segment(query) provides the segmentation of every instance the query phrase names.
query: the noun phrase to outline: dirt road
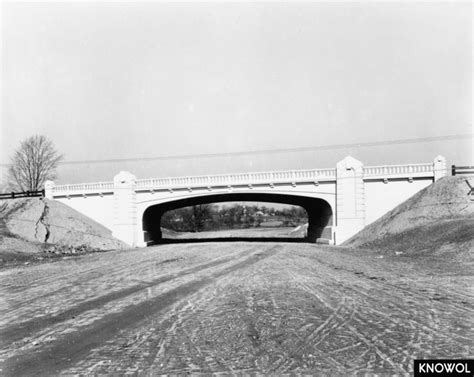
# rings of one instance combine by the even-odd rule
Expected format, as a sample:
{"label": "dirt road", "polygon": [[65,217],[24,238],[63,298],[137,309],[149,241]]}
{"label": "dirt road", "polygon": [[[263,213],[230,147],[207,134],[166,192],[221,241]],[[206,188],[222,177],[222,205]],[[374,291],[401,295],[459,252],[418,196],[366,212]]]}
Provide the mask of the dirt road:
{"label": "dirt road", "polygon": [[457,266],[444,269],[397,256],[386,256],[306,244],[262,243],[205,243],[155,246],[147,249],[111,252],[66,259],[58,262],[0,271],[1,292],[0,349],[1,375],[137,374],[142,375],[169,373],[247,372],[280,373],[289,372],[339,374],[362,372],[406,374],[410,372],[414,358],[462,358],[474,356],[474,298],[472,273]]}

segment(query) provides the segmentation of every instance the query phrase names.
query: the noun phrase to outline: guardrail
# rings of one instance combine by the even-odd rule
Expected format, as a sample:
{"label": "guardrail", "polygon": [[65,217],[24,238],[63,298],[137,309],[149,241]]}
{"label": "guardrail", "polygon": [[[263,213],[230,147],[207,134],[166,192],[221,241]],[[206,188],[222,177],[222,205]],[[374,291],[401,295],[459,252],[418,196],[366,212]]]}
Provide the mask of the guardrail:
{"label": "guardrail", "polygon": [[474,175],[474,166],[460,166],[452,165],[451,170],[451,172],[452,176],[459,175]]}
{"label": "guardrail", "polygon": [[1,193],[0,195],[0,199],[12,199],[30,197],[44,197],[45,190],[40,190],[38,191],[31,191],[21,192]]}

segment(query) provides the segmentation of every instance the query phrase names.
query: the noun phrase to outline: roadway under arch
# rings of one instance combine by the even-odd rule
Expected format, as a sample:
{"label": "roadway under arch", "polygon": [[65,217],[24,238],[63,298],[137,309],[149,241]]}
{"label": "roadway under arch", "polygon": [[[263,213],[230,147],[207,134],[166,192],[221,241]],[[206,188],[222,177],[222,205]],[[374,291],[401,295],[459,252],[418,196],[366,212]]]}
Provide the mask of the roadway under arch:
{"label": "roadway under arch", "polygon": [[171,210],[195,205],[228,202],[263,202],[285,204],[299,206],[305,209],[308,215],[308,225],[307,236],[304,241],[316,243],[319,239],[330,241],[332,236],[333,215],[333,211],[329,203],[324,199],[293,195],[258,193],[227,193],[225,194],[216,194],[186,198],[167,202],[150,206],[144,211],[142,222],[145,242],[149,245],[162,242],[161,221],[163,214]]}

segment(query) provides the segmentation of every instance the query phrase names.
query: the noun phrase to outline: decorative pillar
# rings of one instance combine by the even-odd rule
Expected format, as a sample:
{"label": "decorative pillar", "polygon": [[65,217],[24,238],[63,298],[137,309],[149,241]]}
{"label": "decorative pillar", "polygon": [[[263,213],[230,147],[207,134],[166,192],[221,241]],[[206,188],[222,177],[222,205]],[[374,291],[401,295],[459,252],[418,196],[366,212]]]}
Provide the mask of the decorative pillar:
{"label": "decorative pillar", "polygon": [[365,225],[365,191],[363,177],[363,163],[352,157],[348,156],[341,161],[336,166],[336,225],[335,243],[340,244],[361,230]]}
{"label": "decorative pillar", "polygon": [[438,155],[434,160],[433,166],[434,172],[434,181],[436,181],[443,177],[447,175],[447,171],[446,160],[444,156]]}
{"label": "decorative pillar", "polygon": [[114,215],[113,236],[121,240],[131,246],[136,246],[136,227],[137,215],[136,194],[135,190],[136,184],[136,177],[128,172],[122,171],[114,177]]}
{"label": "decorative pillar", "polygon": [[47,181],[46,181],[44,186],[45,194],[45,198],[48,199],[53,199],[53,190],[55,186],[55,184],[53,181],[49,180]]}

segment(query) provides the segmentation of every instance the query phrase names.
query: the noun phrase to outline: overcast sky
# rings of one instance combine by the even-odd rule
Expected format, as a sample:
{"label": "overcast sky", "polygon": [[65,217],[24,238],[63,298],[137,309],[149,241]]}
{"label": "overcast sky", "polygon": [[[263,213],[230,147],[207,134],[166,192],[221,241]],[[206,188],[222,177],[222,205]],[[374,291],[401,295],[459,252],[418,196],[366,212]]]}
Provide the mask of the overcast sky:
{"label": "overcast sky", "polygon": [[[34,134],[45,134],[63,154],[66,162],[90,160],[142,158],[297,148],[417,138],[434,138],[472,133],[471,2],[410,3],[404,2],[331,3],[327,2],[283,3],[237,3],[89,2],[19,3],[2,3],[2,111],[0,163],[6,164],[20,140]],[[438,154],[446,155],[449,163],[472,164],[472,137],[457,136],[447,140],[387,145],[256,154],[150,160],[146,161],[67,164],[61,165],[59,183],[110,179],[120,170],[129,170],[141,178],[175,175],[190,175],[228,172],[330,167],[349,153],[368,165],[431,161]]]}

